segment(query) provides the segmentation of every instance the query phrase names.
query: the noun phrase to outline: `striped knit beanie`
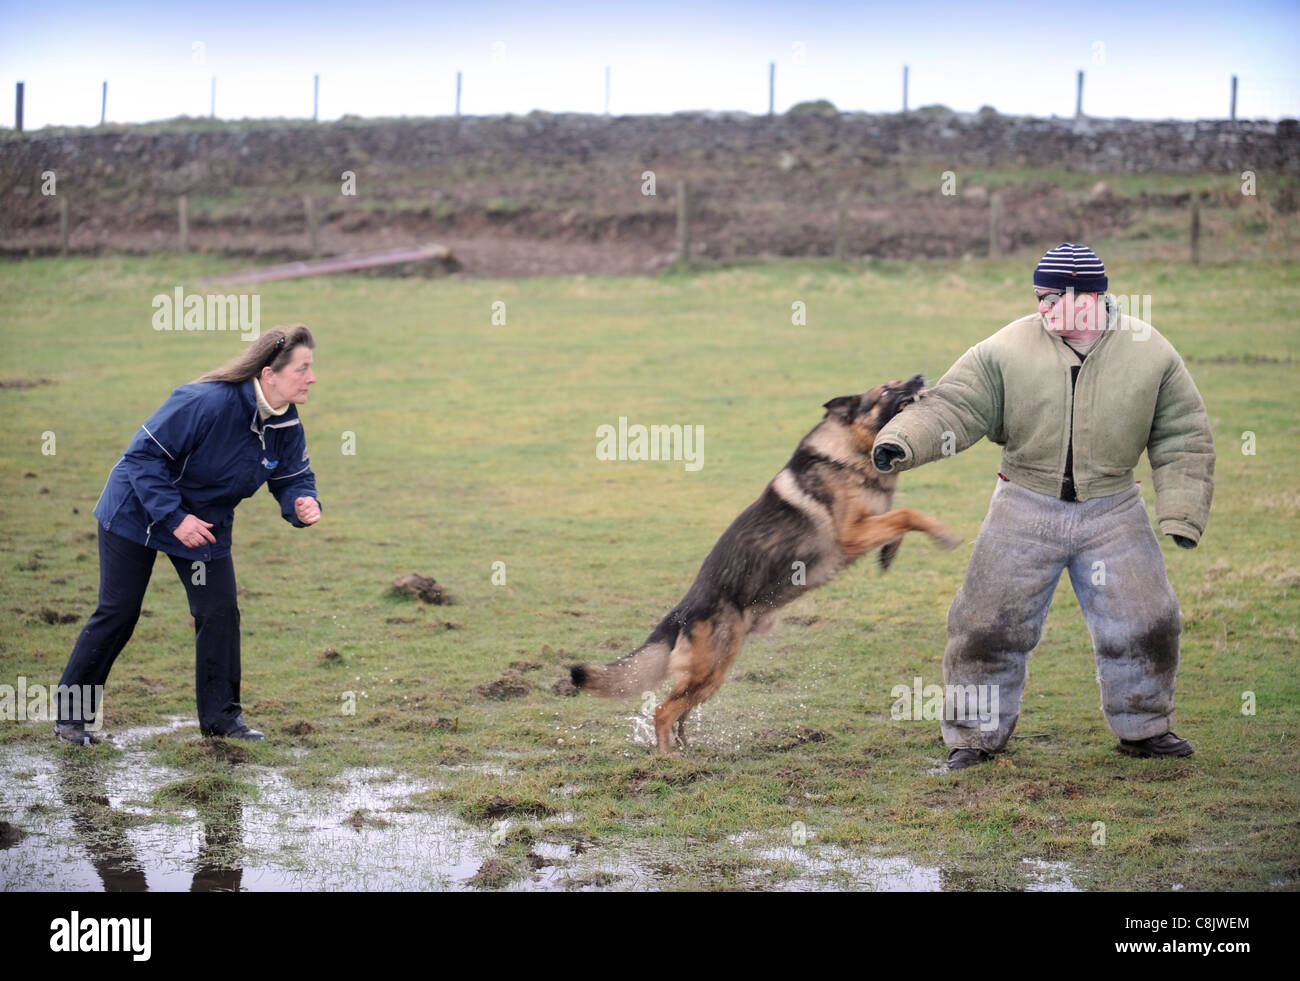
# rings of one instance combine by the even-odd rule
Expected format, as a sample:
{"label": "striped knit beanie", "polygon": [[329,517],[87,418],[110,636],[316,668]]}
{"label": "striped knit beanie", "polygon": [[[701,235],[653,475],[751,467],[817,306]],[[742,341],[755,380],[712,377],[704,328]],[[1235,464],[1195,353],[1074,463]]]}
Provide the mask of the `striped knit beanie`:
{"label": "striped knit beanie", "polygon": [[1080,293],[1103,293],[1107,290],[1108,280],[1103,263],[1097,255],[1087,246],[1067,242],[1047,251],[1034,270],[1033,286],[1054,289],[1066,289],[1071,288]]}

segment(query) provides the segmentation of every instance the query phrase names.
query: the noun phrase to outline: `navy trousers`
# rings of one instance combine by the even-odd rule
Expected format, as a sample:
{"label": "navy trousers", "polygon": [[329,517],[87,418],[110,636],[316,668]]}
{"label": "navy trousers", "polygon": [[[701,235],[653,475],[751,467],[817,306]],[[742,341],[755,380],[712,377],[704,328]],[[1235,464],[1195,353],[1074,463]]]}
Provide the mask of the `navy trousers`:
{"label": "navy trousers", "polygon": [[[185,588],[195,628],[197,706],[201,732],[205,735],[226,734],[242,725],[240,700],[240,629],[232,558],[196,562],[168,555]],[[77,640],[60,683],[66,686],[105,686],[112,665],[134,632],[158,551],[108,531],[101,525],[98,529],[100,576],[98,605]],[[61,705],[59,722],[92,722],[99,709],[93,696],[90,705],[81,707],[83,719],[64,718]]]}

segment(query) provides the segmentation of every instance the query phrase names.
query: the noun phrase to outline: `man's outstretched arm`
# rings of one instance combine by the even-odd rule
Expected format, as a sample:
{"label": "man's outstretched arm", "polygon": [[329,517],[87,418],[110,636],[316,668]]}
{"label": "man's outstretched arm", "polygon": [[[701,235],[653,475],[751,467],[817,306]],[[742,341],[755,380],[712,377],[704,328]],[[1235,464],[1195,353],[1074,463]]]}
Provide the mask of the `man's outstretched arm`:
{"label": "man's outstretched arm", "polygon": [[902,411],[882,429],[875,440],[873,458],[876,467],[884,472],[909,469],[964,450],[985,436],[1001,431],[1003,394],[1000,374],[989,364],[980,344],[967,351],[922,398]]}

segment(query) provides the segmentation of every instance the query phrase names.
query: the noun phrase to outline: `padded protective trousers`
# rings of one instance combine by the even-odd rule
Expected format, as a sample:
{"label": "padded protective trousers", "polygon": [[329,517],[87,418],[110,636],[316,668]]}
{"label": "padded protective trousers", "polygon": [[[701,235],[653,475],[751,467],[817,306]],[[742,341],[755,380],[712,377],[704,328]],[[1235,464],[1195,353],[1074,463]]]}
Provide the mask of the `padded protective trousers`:
{"label": "padded protective trousers", "polygon": [[1061,572],[1066,568],[1093,640],[1102,710],[1111,730],[1122,739],[1139,740],[1171,731],[1182,616],[1138,484],[1120,493],[1083,502],[1069,502],[1040,494],[999,478],[962,584],[948,611],[944,685],[997,685],[997,727],[982,732],[980,719],[942,719],[941,730],[947,746],[997,751],[1003,749],[1018,720],[1029,654],[1037,644]]}

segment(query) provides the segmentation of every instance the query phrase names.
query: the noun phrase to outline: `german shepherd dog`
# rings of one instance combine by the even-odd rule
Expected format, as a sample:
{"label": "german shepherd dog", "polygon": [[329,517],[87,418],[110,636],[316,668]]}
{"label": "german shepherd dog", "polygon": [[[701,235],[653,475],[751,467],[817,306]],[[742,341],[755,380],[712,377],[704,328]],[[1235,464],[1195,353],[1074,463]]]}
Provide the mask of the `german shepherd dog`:
{"label": "german shepherd dog", "polygon": [[800,595],[827,582],[861,556],[879,548],[881,569],[889,569],[906,531],[923,531],[945,547],[954,548],[961,540],[933,518],[911,508],[890,509],[898,475],[878,472],[871,459],[875,436],[890,419],[924,393],[924,382],[919,373],[906,383],[890,382],[863,394],[837,397],[824,404],[825,417],[802,439],[788,463],[766,487],[761,495],[732,522],[708,555],[686,596],[667,614],[640,647],[609,665],[573,665],[570,670],[574,685],[603,697],[637,696],[656,687],[670,671],[674,682],[670,695],[654,710],[658,752],[670,753],[670,730],[684,748],[686,714],[717,692],[749,634],[768,630],[774,612]]}

